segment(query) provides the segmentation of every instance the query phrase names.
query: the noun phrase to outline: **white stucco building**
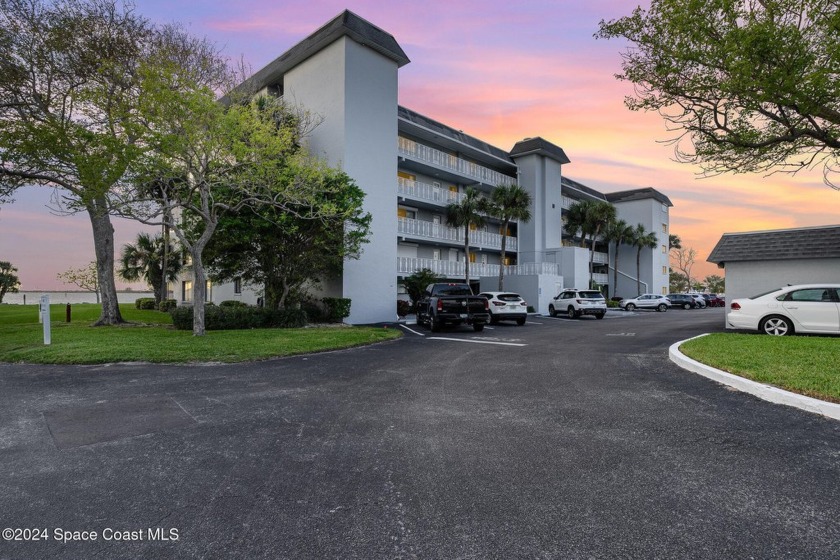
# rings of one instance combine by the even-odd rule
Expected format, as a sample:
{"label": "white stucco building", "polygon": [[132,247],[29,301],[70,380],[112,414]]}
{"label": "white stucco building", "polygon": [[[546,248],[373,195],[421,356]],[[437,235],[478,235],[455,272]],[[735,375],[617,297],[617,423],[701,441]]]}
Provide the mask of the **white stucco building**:
{"label": "white stucco building", "polygon": [[[346,261],[341,279],[326,284],[327,295],[352,299],[350,323],[361,324],[394,320],[401,279],[421,268],[429,268],[449,280],[464,280],[464,259],[470,262],[470,277],[485,290],[495,289],[500,265],[506,268],[506,289],[520,292],[537,311],[546,312],[549,300],[565,287],[589,285],[589,252],[563,233],[563,212],[578,199],[607,200],[616,206],[619,217],[633,225],[640,223],[658,235],[666,250],[645,250],[640,278],[647,292],[668,293],[668,241],[670,200],[653,188],[603,194],[565,177],[562,168],[571,162],[562,148],[540,137],[526,138],[505,151],[398,104],[398,73],[410,61],[393,36],[347,10],[253,75],[248,84],[259,92],[279,96],[319,116],[323,121],[308,138],[308,150],[347,172],[366,193],[365,208],[373,217],[371,238],[359,259]],[[471,232],[471,254],[464,255],[462,230],[446,226],[446,205],[457,200],[469,186],[488,194],[501,183],[517,183],[529,191],[534,199],[533,219],[501,231],[499,222],[490,219],[482,229]],[[636,295],[636,250],[624,248],[619,263],[619,295]],[[212,286],[208,300],[241,299],[253,304],[257,296],[240,286]],[[594,280],[604,286],[611,282],[608,247],[601,242],[595,256]],[[188,277],[175,292],[176,299],[187,300]],[[506,263],[501,262],[501,235],[508,235]]]}

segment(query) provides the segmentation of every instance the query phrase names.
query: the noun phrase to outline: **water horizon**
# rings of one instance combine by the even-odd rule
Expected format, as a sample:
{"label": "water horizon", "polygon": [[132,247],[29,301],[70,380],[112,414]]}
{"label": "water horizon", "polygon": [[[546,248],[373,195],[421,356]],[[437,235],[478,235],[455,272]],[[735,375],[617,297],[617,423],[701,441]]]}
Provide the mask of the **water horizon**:
{"label": "water horizon", "polygon": [[[16,293],[6,293],[1,304],[18,305],[38,305],[41,295],[50,295],[50,304],[70,304],[97,303],[96,292],[77,290],[23,290]],[[134,303],[139,298],[154,297],[154,293],[150,291],[128,290],[118,290],[117,295],[119,304]]]}

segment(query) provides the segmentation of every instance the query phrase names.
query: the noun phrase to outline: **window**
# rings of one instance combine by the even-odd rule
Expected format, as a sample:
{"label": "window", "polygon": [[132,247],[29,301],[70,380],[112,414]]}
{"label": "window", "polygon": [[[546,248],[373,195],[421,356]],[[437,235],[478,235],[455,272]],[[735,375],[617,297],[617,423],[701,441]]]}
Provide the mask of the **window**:
{"label": "window", "polygon": [[404,208],[398,207],[398,218],[416,219],[416,211]]}
{"label": "window", "polygon": [[182,301],[187,302],[191,302],[193,299],[193,285],[192,281],[182,281]]}
{"label": "window", "polygon": [[820,288],[816,288],[814,289],[809,289],[797,290],[784,295],[777,298],[778,300],[785,301],[814,302],[833,302],[833,291],[828,289]]}
{"label": "window", "polygon": [[662,266],[662,274],[664,275],[668,275],[668,270],[667,266]]}
{"label": "window", "polygon": [[441,258],[441,253],[439,249],[434,249],[433,252],[432,259],[436,261],[439,261]]}
{"label": "window", "polygon": [[668,228],[667,224],[663,223],[662,226],[662,232],[667,234]]}
{"label": "window", "polygon": [[487,264],[488,262],[488,258],[487,254],[481,254],[481,263],[483,264]]}
{"label": "window", "polygon": [[662,254],[667,254],[667,246],[665,245],[661,245],[661,250]]}
{"label": "window", "polygon": [[476,261],[476,253],[470,252],[469,255],[469,262],[471,263],[475,263]]}
{"label": "window", "polygon": [[663,203],[661,206],[661,208],[662,212],[667,213],[668,211],[668,207],[667,205]]}
{"label": "window", "polygon": [[234,294],[241,294],[242,292],[242,281],[241,277],[235,277],[233,283]]}
{"label": "window", "polygon": [[416,176],[406,172],[400,171],[398,171],[398,176],[399,178],[407,180],[412,181],[416,180]]}

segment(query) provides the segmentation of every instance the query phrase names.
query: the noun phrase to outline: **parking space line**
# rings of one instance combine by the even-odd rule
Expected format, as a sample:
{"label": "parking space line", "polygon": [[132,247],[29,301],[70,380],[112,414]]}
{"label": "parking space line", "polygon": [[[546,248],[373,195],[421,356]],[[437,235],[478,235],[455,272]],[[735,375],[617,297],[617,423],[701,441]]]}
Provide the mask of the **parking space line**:
{"label": "parking space line", "polygon": [[465,339],[456,338],[439,337],[429,337],[430,340],[441,340],[462,342],[466,342],[482,344],[500,345],[507,346],[511,346],[522,347],[527,346],[527,344],[502,342],[479,340]]}
{"label": "parking space line", "polygon": [[410,332],[419,336],[425,336],[424,334],[409,328],[405,325],[401,325],[403,324],[399,325],[406,330]]}

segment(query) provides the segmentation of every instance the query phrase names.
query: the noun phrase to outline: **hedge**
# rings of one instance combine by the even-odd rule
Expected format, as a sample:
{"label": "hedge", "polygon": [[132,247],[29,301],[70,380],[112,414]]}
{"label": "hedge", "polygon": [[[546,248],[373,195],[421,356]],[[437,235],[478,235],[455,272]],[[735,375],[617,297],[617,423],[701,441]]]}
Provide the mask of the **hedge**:
{"label": "hedge", "polygon": [[[298,309],[291,309],[273,310],[254,307],[225,306],[205,305],[205,330],[232,330],[262,328],[296,328],[305,326],[308,321],[305,311]],[[170,311],[175,328],[181,330],[193,330],[193,306],[182,306]]]}

